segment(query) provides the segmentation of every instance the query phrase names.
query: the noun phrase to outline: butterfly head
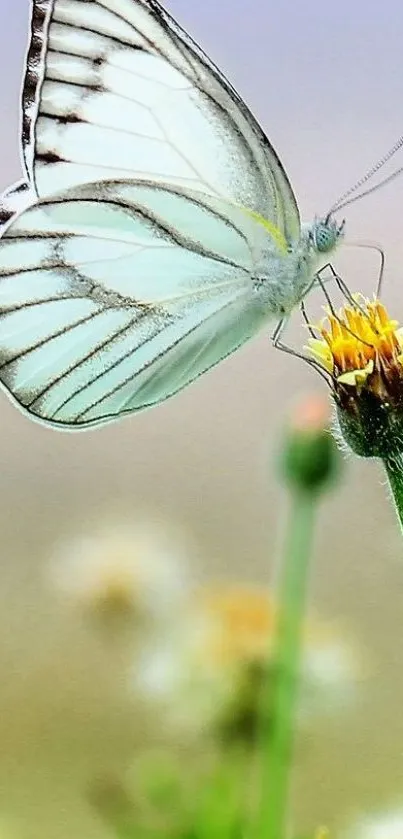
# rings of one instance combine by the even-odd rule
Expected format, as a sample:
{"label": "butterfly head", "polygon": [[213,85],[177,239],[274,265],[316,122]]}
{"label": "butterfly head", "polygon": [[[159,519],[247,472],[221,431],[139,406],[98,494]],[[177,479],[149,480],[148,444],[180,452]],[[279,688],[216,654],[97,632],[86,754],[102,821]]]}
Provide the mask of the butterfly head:
{"label": "butterfly head", "polygon": [[318,218],[314,221],[310,230],[310,237],[313,247],[319,254],[328,253],[335,249],[344,233],[345,220],[340,224],[329,214],[324,218]]}

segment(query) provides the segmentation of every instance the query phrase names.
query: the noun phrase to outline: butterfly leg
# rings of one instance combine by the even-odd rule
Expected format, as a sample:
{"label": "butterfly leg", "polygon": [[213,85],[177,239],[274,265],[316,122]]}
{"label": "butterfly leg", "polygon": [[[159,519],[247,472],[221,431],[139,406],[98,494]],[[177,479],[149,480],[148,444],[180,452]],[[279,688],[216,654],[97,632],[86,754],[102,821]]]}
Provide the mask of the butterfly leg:
{"label": "butterfly leg", "polygon": [[[361,343],[372,348],[372,344],[366,342],[349,327],[345,319],[340,316],[335,309],[326,288],[323,280],[319,274],[326,268],[330,268],[334,279],[338,287],[353,309],[359,310],[364,317],[368,319],[368,313],[365,308],[361,306],[358,300],[353,296],[345,283],[337,274],[330,263],[315,275],[317,284],[319,285],[324,295],[333,318],[341,324],[344,330],[348,332]],[[306,324],[307,322],[306,312],[302,311]],[[376,326],[373,324],[373,329],[377,332]]]}
{"label": "butterfly leg", "polygon": [[[328,263],[318,271],[316,275],[319,278],[326,269],[330,270],[332,276],[321,280],[325,282],[330,280],[334,280],[344,295],[348,300],[356,305],[356,301],[353,300],[351,293],[347,286],[334,269],[331,263]],[[380,261],[375,294],[377,299],[379,298],[382,290],[385,264],[385,253],[381,247],[374,245],[365,245],[368,249],[374,250],[378,253]],[[359,246],[364,248],[364,245]]]}
{"label": "butterfly leg", "polygon": [[[359,300],[355,298],[346,284],[334,269],[330,262],[319,270],[315,276],[315,282],[321,289],[325,297],[326,301],[333,316],[337,321],[341,320],[335,309],[325,286],[325,283],[330,280],[334,280],[337,286],[345,298],[354,309],[358,309],[365,317],[369,317],[365,309],[360,304]],[[331,278],[327,277],[324,279],[320,276],[326,269],[330,270],[332,274]],[[352,331],[348,329],[347,331]]]}
{"label": "butterfly leg", "polygon": [[312,326],[309,318],[307,313],[304,301],[301,301],[300,305],[300,309],[301,313],[306,325],[311,338],[315,339],[317,336]]}
{"label": "butterfly leg", "polygon": [[[331,281],[334,281],[339,289],[349,302],[353,302],[353,297],[348,287],[337,273],[331,263],[326,263],[315,275],[313,285],[319,285],[325,296],[330,306],[330,303],[328,295],[325,289],[325,284]],[[331,272],[331,276],[322,276],[327,270]]]}
{"label": "butterfly leg", "polygon": [[382,290],[383,276],[384,275],[385,257],[384,251],[380,248],[376,247],[377,252],[379,253],[380,259],[380,265],[377,284],[376,289],[376,298],[379,298]]}
{"label": "butterfly leg", "polygon": [[281,336],[283,333],[287,323],[287,318],[282,318],[277,324],[275,329],[271,337],[272,342],[274,347],[278,348],[279,343]]}
{"label": "butterfly leg", "polygon": [[[320,269],[315,275],[315,284],[319,285],[333,314],[336,316],[331,300],[325,286],[325,284],[333,280],[347,301],[355,308],[359,308],[364,314],[364,310],[360,306],[358,302],[354,297],[347,285],[336,271],[331,263],[328,263]],[[331,273],[331,277],[328,276],[323,278],[321,274],[329,269]],[[379,279],[378,281],[378,287],[379,285]]]}
{"label": "butterfly leg", "polygon": [[[281,337],[283,334],[288,322],[288,318],[282,318],[278,323],[272,335],[271,339],[274,347],[279,350],[302,360],[317,371],[330,387],[331,381],[331,377],[322,367],[318,362],[308,356],[298,352],[281,341]],[[307,317],[305,309],[302,302],[301,306],[301,310],[305,321],[307,322]],[[315,337],[313,332],[311,336]]]}
{"label": "butterfly leg", "polygon": [[[332,313],[337,319],[337,315],[335,311],[330,297],[325,287],[325,282],[334,281],[341,292],[348,302],[353,306],[360,309],[358,302],[354,298],[350,290],[346,284],[337,273],[331,263],[328,263],[315,274],[315,284],[319,285],[325,297],[329,307]],[[322,278],[322,273],[328,269],[331,271],[331,277]]]}

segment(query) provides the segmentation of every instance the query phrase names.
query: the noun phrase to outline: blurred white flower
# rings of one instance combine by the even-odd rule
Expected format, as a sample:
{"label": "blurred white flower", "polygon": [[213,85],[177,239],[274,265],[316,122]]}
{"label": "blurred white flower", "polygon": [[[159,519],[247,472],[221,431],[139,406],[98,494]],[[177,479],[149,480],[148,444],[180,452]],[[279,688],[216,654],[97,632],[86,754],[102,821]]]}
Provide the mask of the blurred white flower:
{"label": "blurred white flower", "polygon": [[105,619],[117,616],[130,618],[135,624],[164,623],[171,620],[187,591],[187,566],[189,551],[183,532],[174,528],[171,524],[147,518],[138,518],[133,521],[119,520],[97,526],[59,545],[54,552],[51,563],[51,580],[56,589],[84,613]]}
{"label": "blurred white flower", "polygon": [[383,811],[376,814],[368,814],[360,818],[342,833],[343,839],[403,839],[403,806],[400,808],[392,809]]}
{"label": "blurred white flower", "polygon": [[133,670],[134,686],[164,710],[167,723],[173,725],[175,730],[179,729],[197,733],[213,720],[217,714],[217,710],[224,704],[227,690],[227,678],[222,678],[215,667],[210,668],[206,661],[200,661],[200,652],[203,634],[202,627],[197,625],[197,616],[193,615],[195,621],[180,621],[169,629],[164,638],[160,637],[143,649],[140,659],[136,659]]}
{"label": "blurred white flower", "polygon": [[321,707],[326,706],[327,711],[345,704],[353,698],[359,682],[365,677],[367,670],[367,664],[364,660],[364,655],[359,653],[352,640],[337,623],[316,620],[307,621],[302,677],[302,703],[301,710],[302,716],[308,716],[312,713],[316,713]]}
{"label": "blurred white flower", "polygon": [[[230,726],[236,735],[237,724],[247,737],[255,727],[259,689],[265,674],[270,678],[270,668],[274,668],[274,646],[277,611],[273,598],[261,588],[238,586],[207,587],[192,596],[183,615],[178,614],[176,622],[158,645],[144,651],[142,661],[136,664],[136,683],[155,700],[165,704],[172,722],[198,729],[213,725]],[[344,699],[360,674],[360,661],[350,642],[333,627],[318,621],[308,622],[306,628],[302,687],[302,717],[307,718],[311,712],[335,702],[338,693]]]}
{"label": "blurred white flower", "polygon": [[133,696],[129,677],[134,660],[153,637],[163,637],[174,616],[188,598],[187,569],[193,547],[181,529],[147,515],[129,520],[121,514],[90,524],[56,546],[43,565],[44,585],[16,593],[21,617],[12,622],[12,612],[4,625],[11,628],[2,636],[3,684],[0,700],[1,759],[0,764],[0,804],[4,809],[4,816],[17,819],[8,831],[0,816],[0,839],[51,839],[103,835],[98,816],[90,811],[86,797],[92,778],[122,776],[132,756],[164,733],[155,713],[151,719],[142,697]]}

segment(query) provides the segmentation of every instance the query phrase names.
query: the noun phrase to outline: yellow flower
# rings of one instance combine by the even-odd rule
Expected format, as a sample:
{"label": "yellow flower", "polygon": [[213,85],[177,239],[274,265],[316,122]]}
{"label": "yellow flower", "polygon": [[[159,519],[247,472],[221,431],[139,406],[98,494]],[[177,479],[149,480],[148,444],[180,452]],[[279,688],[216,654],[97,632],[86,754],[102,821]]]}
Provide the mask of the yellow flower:
{"label": "yellow flower", "polygon": [[233,588],[218,588],[203,590],[199,595],[197,607],[204,614],[206,631],[200,651],[203,660],[218,667],[236,665],[241,661],[261,659],[267,657],[274,637],[275,609],[273,601],[269,595],[258,589],[234,586]]}
{"label": "yellow flower", "polygon": [[358,295],[354,295],[356,306],[346,305],[336,313],[326,310],[326,316],[316,327],[319,338],[309,338],[308,349],[310,353],[335,379],[338,384],[358,387],[372,377],[374,381],[384,377],[389,377],[393,375],[403,376],[402,358],[403,346],[403,329],[398,327],[398,321],[390,318],[384,305],[377,299],[371,301]]}
{"label": "yellow flower", "polygon": [[395,319],[390,318],[386,308],[378,299],[370,300],[356,293],[350,302],[337,311],[326,309],[326,317],[315,326],[307,345],[308,353],[331,377],[341,436],[351,449],[357,454],[364,457],[378,457],[387,462],[396,462],[403,451],[403,330]]}
{"label": "yellow flower", "polygon": [[[257,664],[263,666],[273,660],[276,624],[279,616],[279,610],[273,597],[263,589],[234,585],[227,587],[204,589],[199,595],[195,610],[199,609],[204,616],[204,634],[199,635],[199,646],[196,652],[198,666],[222,673],[240,673],[249,667]],[[314,690],[329,689],[331,693],[338,686],[354,681],[357,671],[357,659],[348,641],[336,627],[311,616],[306,623],[304,634],[305,638],[305,647],[303,669],[305,684]]]}

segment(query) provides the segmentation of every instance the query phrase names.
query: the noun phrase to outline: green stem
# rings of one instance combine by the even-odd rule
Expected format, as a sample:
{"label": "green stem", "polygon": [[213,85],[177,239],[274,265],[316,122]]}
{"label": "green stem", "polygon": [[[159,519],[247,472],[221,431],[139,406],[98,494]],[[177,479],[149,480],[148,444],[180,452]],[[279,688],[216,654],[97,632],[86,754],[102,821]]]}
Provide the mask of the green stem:
{"label": "green stem", "polygon": [[384,463],[393,497],[397,514],[398,516],[402,531],[403,531],[403,460],[400,458],[395,458],[388,460],[384,460]]}
{"label": "green stem", "polygon": [[312,540],[315,510],[317,505],[317,493],[298,489],[293,491],[292,499],[291,520],[288,530],[285,557],[281,569],[279,597],[279,620],[276,653],[277,664],[274,691],[270,705],[272,712],[263,724],[261,745],[262,755],[261,798],[259,808],[257,831],[257,839],[284,839],[287,833],[289,785],[295,722],[295,712],[298,686],[308,571]]}

